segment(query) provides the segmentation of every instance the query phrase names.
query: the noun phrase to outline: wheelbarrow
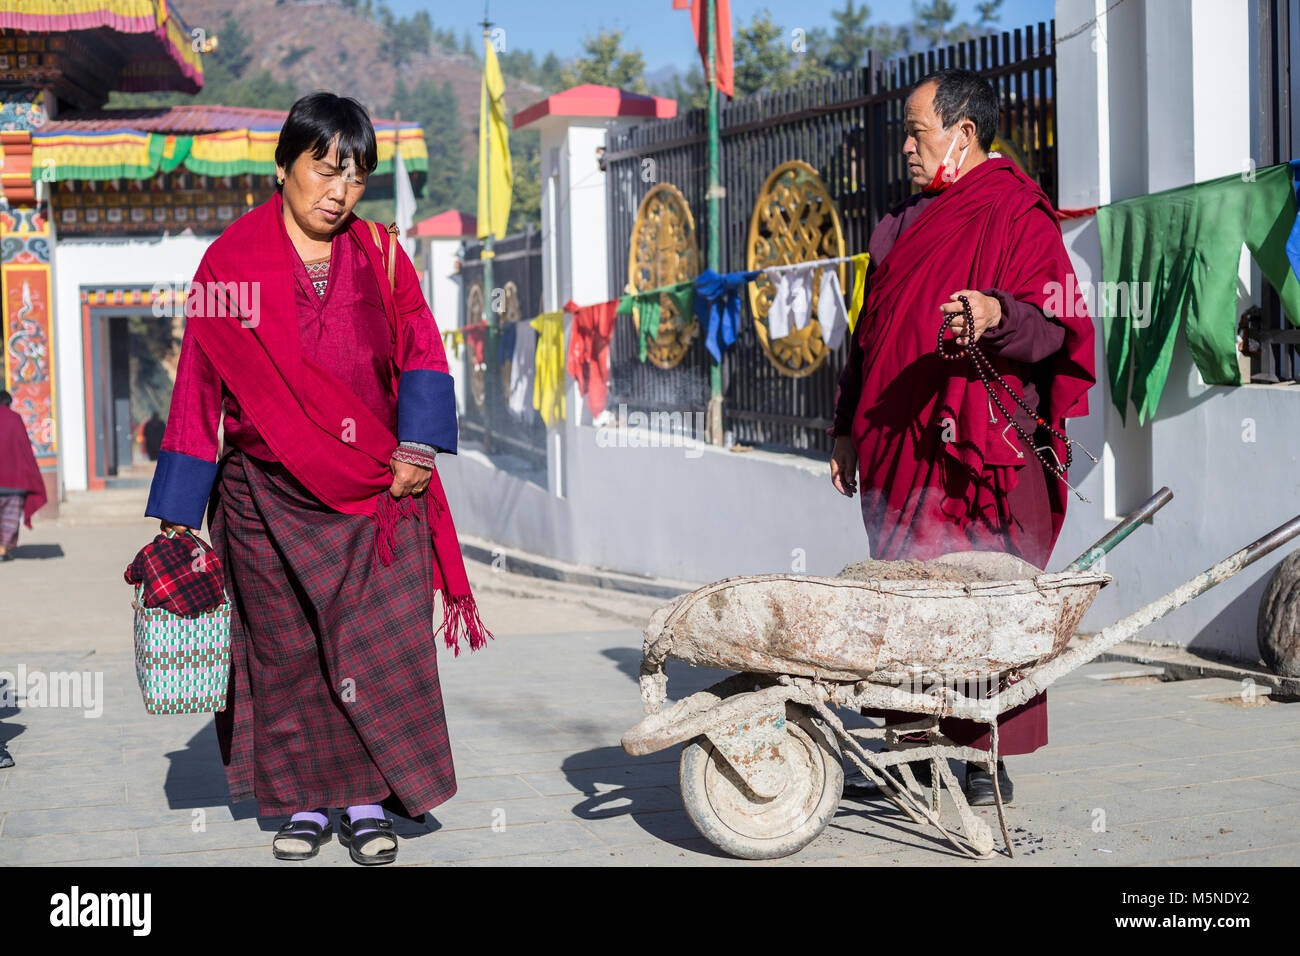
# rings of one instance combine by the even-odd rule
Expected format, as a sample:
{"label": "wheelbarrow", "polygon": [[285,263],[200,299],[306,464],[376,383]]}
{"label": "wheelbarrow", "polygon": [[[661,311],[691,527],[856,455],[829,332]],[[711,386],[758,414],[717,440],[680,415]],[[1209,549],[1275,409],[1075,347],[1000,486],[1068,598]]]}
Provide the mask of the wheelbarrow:
{"label": "wheelbarrow", "polygon": [[[1173,497],[1166,487],[1061,572],[1048,574],[1011,555],[968,551],[925,561],[926,575],[857,580],[797,574],[774,574],[729,578],[696,590],[655,611],[644,631],[640,684],[647,716],[621,738],[629,755],[651,754],[683,742],[678,775],[685,810],[700,833],[721,850],[740,858],[765,859],[791,855],[811,843],[826,828],[840,804],[845,756],[910,820],[934,827],[960,854],[978,859],[994,855],[992,829],[973,812],[947,762],[951,757],[987,766],[993,781],[998,822],[1006,855],[1014,856],[996,770],[999,719],[1055,682],[1300,534],[1300,515],[1077,646],[1067,647],[1080,619],[1111,576],[1095,568],[1105,554]],[[739,672],[666,708],[666,659]],[[901,710],[917,719],[887,727],[848,731],[833,708]],[[939,731],[942,717],[966,718],[989,726],[989,750],[958,745]],[[940,819],[940,794],[945,788],[956,806],[962,839]],[[922,791],[911,767],[922,760],[931,763],[931,785]],[[863,744],[882,739],[886,750],[874,753]]]}

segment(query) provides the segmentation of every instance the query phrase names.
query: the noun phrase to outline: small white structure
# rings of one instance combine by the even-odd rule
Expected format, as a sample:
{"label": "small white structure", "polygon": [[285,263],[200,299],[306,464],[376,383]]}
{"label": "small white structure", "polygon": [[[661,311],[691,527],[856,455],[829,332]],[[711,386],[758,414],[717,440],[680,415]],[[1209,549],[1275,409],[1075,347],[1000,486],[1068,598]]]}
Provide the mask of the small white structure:
{"label": "small white structure", "polygon": [[[461,242],[476,235],[477,229],[476,217],[454,210],[447,210],[413,225],[406,235],[415,241],[415,262],[422,267],[424,293],[439,329],[444,332],[455,328],[459,325],[461,289],[456,277],[459,268],[458,253]],[[455,376],[455,387],[458,410],[464,411],[463,383],[460,376]],[[452,362],[452,370],[456,371],[456,363]]]}

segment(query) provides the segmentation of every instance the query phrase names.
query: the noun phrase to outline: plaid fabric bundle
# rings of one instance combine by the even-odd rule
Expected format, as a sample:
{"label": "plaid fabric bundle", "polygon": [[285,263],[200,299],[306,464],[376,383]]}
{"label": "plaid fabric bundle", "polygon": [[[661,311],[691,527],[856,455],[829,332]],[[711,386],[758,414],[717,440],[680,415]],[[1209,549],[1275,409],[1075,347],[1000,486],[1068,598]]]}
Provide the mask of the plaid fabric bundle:
{"label": "plaid fabric bundle", "polygon": [[162,608],[176,615],[188,616],[214,610],[224,602],[223,573],[220,561],[209,545],[196,535],[176,535],[169,533],[159,535],[139,552],[124,573],[126,582],[143,588],[140,604],[145,608]]}

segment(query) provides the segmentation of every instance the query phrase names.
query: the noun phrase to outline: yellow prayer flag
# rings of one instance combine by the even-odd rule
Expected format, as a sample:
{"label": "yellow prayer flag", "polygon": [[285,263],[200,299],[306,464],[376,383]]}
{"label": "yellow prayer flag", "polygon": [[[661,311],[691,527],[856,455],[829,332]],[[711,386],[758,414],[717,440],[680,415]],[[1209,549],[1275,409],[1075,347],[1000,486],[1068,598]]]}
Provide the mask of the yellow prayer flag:
{"label": "yellow prayer flag", "polygon": [[540,414],[545,424],[549,427],[556,421],[566,419],[564,355],[564,337],[563,310],[543,314],[530,321],[530,325],[538,332],[535,360],[535,372],[533,406]]}
{"label": "yellow prayer flag", "polygon": [[505,236],[510,210],[513,179],[505,115],[504,84],[497,58],[489,38],[485,36],[485,56],[480,108],[477,224],[478,238],[486,238],[490,233],[499,238]]}

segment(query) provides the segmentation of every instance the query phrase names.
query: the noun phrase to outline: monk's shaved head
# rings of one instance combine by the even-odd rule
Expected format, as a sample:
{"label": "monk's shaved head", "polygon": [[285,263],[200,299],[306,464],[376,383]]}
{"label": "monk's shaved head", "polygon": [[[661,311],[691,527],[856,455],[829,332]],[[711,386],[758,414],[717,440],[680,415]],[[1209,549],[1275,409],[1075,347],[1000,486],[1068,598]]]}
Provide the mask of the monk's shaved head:
{"label": "monk's shaved head", "polygon": [[916,89],[926,84],[934,84],[933,109],[945,129],[965,119],[971,120],[975,126],[979,148],[988,153],[997,132],[999,113],[999,103],[995,92],[987,80],[971,70],[949,69],[932,73],[918,82]]}

